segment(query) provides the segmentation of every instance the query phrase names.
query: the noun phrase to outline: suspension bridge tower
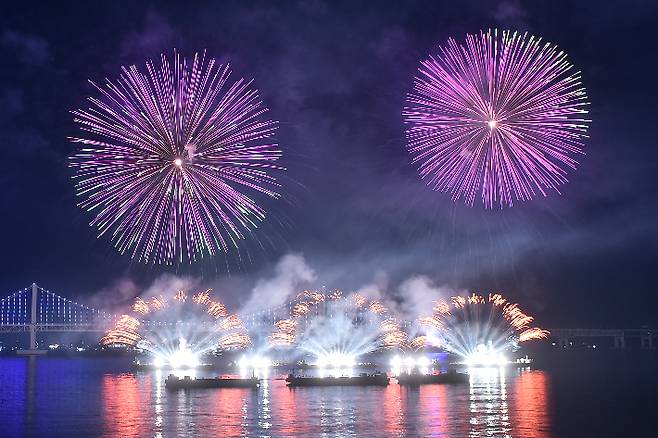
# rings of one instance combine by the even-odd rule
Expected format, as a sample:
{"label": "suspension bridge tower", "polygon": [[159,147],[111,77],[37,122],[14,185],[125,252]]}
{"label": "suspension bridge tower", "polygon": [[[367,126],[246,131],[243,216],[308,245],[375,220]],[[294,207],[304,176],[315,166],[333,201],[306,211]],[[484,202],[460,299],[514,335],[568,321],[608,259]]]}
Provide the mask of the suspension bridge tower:
{"label": "suspension bridge tower", "polygon": [[37,337],[37,309],[38,295],[39,291],[36,283],[33,283],[31,287],[31,299],[29,332],[30,342],[28,350],[18,350],[16,354],[23,355],[42,355],[48,352],[45,350],[39,350],[37,347],[36,335]]}

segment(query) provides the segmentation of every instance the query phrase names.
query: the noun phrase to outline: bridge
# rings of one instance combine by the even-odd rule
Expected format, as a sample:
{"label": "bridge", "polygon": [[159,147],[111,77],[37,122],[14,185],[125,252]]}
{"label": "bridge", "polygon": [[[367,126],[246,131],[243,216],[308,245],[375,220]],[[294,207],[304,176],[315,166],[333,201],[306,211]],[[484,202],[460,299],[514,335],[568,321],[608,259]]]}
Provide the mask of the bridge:
{"label": "bridge", "polygon": [[[45,350],[39,350],[37,343],[37,334],[43,332],[97,332],[101,333],[113,328],[120,315],[114,314],[90,307],[52,292],[34,284],[18,291],[0,300],[0,333],[10,333],[29,332],[29,350],[19,350],[19,354],[44,354]],[[294,301],[274,308],[262,310],[241,317],[248,328],[254,328],[265,325],[271,325],[277,317],[284,317],[289,311]],[[178,322],[146,321],[147,325],[167,326],[188,323]]]}
{"label": "bridge", "polygon": [[560,348],[568,348],[572,346],[574,340],[581,339],[612,339],[614,348],[617,349],[626,349],[628,339],[639,339],[640,348],[645,349],[654,349],[654,337],[658,342],[658,330],[646,328],[640,329],[597,329],[569,328],[561,328],[559,329],[548,329],[551,333],[550,337]]}
{"label": "bridge", "polygon": [[58,295],[35,284],[33,284],[0,300],[0,333],[29,332],[30,338],[29,350],[23,350],[22,353],[29,353],[38,354],[36,338],[38,332],[71,332],[92,331],[101,332],[105,331],[113,325],[116,319],[116,315],[95,309]]}
{"label": "bridge", "polygon": [[[56,294],[35,284],[33,284],[0,300],[0,333],[29,332],[29,349],[19,351],[24,354],[40,354],[44,352],[37,349],[37,332],[104,332],[113,327],[119,315],[113,314],[87,306]],[[574,340],[585,339],[612,339],[614,348],[625,349],[629,339],[639,340],[639,344],[642,349],[653,349],[658,342],[658,329],[608,329],[556,328],[551,330],[550,338],[563,349],[572,346]],[[275,319],[286,317],[295,303],[294,301],[275,308],[263,310],[249,315],[243,315],[242,319],[249,328],[272,324]],[[150,323],[161,325],[165,324],[169,325],[177,323],[163,323],[154,321]],[[401,326],[406,327],[408,323],[402,322]]]}

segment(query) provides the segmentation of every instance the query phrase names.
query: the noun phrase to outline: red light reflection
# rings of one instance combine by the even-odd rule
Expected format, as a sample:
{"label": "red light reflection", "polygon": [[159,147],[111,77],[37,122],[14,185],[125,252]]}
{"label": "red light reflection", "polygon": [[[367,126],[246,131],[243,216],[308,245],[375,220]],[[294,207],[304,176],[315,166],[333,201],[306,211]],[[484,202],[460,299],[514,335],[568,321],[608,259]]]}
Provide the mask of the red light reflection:
{"label": "red light reflection", "polygon": [[118,376],[108,375],[103,376],[102,388],[104,426],[104,436],[115,437],[138,437],[148,435],[148,423],[149,409],[151,405],[150,394],[150,378],[146,377],[145,388],[142,392],[134,375],[124,374]]}
{"label": "red light reflection", "polygon": [[519,437],[547,438],[550,434],[550,422],[548,410],[549,384],[549,377],[544,371],[528,371],[521,374],[516,380],[514,387],[516,394],[513,398],[515,406],[510,412],[513,412],[513,429]]}

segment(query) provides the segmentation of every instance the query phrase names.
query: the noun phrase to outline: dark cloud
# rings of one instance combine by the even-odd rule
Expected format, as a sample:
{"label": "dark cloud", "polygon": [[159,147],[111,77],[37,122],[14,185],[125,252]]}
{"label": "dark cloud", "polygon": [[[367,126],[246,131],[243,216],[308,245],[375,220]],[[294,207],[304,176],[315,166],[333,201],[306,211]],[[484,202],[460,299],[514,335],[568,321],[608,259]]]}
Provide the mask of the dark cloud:
{"label": "dark cloud", "polygon": [[5,134],[1,145],[6,158],[11,159],[17,158],[22,159],[26,159],[34,155],[31,154],[46,152],[50,144],[39,131],[25,123],[25,119],[30,117],[25,114],[26,106],[24,94],[21,90],[9,88],[0,90],[0,128]]}
{"label": "dark cloud", "polygon": [[493,17],[499,25],[506,29],[510,29],[522,31],[530,30],[527,20],[528,18],[528,13],[519,0],[505,0],[507,1],[502,1],[496,5],[493,13]]}
{"label": "dark cloud", "polygon": [[23,186],[26,178],[24,163],[39,156],[51,159],[55,158],[50,148],[50,144],[40,131],[25,121],[30,118],[26,114],[26,105],[24,93],[20,90],[11,88],[0,90],[0,131],[4,133],[0,142],[0,149],[4,162],[8,163],[0,177],[0,184],[4,189],[0,191],[0,201],[5,205],[14,205],[25,193]]}
{"label": "dark cloud", "polygon": [[321,16],[326,15],[329,11],[329,7],[326,1],[320,0],[299,0],[298,3],[299,7],[307,14],[313,16]]}
{"label": "dark cloud", "polygon": [[127,33],[122,39],[120,54],[122,58],[132,59],[147,56],[151,58],[157,57],[162,53],[169,54],[176,46],[176,42],[180,40],[178,35],[166,18],[153,9],[148,9],[145,15],[141,29]]}
{"label": "dark cloud", "polygon": [[3,45],[12,49],[19,60],[24,63],[35,66],[45,66],[51,59],[49,44],[46,40],[38,36],[19,32],[7,29],[2,32],[0,39]]}
{"label": "dark cloud", "polygon": [[0,92],[0,118],[5,119],[13,115],[22,114],[25,109],[23,94],[20,90],[12,89],[5,89]]}

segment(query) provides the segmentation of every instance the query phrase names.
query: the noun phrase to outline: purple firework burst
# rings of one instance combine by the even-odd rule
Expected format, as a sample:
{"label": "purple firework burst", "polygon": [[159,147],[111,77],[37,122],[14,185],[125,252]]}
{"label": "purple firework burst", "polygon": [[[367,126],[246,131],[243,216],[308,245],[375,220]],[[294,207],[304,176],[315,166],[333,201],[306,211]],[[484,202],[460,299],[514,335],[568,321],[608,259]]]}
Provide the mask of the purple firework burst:
{"label": "purple firework burst", "polygon": [[423,61],[403,113],[407,127],[407,147],[423,178],[433,190],[450,192],[454,201],[461,199],[471,206],[479,192],[486,209],[496,204],[512,206],[514,200],[529,200],[539,194],[546,196],[551,189],[559,192],[559,186],[567,182],[567,170],[577,168],[576,156],[583,153],[583,144],[590,120],[586,119],[588,99],[579,74],[567,60],[566,54],[554,45],[535,37],[514,32],[492,30],[474,35],[467,35],[465,44],[458,44],[453,38],[434,55]]}
{"label": "purple firework burst", "polygon": [[217,64],[214,59],[206,60],[205,53],[195,55],[191,65],[175,51],[172,66],[163,54],[159,67],[147,61],[145,74],[134,66],[122,68],[122,73],[116,81],[107,80],[105,87],[92,84],[101,95],[89,98],[90,108],[73,111],[75,123],[89,135],[70,140],[84,145],[70,160],[70,166],[74,168],[77,194],[84,199],[78,205],[96,215],[90,225],[97,227],[100,235],[109,235],[119,251],[147,263],[167,263],[193,261],[234,247],[264,220],[266,210],[257,202],[260,196],[277,198],[279,185],[271,171],[283,170],[276,163],[282,152],[271,139],[278,123],[266,117],[267,112],[251,82],[241,79],[231,82],[229,66]]}

